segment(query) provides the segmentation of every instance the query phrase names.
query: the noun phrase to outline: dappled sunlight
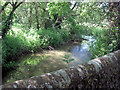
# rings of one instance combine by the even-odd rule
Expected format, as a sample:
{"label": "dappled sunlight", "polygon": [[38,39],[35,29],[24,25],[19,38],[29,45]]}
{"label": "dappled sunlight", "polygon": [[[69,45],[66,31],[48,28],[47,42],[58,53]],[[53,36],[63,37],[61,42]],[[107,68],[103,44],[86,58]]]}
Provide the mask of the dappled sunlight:
{"label": "dappled sunlight", "polygon": [[34,76],[43,75],[41,74],[52,72],[56,70],[57,70],[68,67],[68,64],[62,60],[64,55],[66,54],[69,55],[71,54],[65,51],[55,50],[49,51],[47,50],[42,53],[39,53],[28,55],[24,57],[23,57],[20,59],[17,67],[18,67],[16,71],[12,72],[9,77],[10,78],[7,82],[7,83],[17,80],[28,78]]}
{"label": "dappled sunlight", "polygon": [[75,44],[79,44],[79,42],[74,41],[73,43]]}
{"label": "dappled sunlight", "polygon": [[51,56],[55,56],[56,54],[56,58],[58,56],[64,56],[66,54],[71,54],[69,53],[64,51],[55,50],[51,51],[46,52],[46,54],[44,55]]}
{"label": "dappled sunlight", "polygon": [[46,60],[47,57],[42,55],[43,56],[37,57],[39,56],[33,56],[29,55],[29,56],[22,58],[20,59],[22,60],[18,60],[21,62],[17,65],[37,65],[39,63],[41,62],[39,61]]}

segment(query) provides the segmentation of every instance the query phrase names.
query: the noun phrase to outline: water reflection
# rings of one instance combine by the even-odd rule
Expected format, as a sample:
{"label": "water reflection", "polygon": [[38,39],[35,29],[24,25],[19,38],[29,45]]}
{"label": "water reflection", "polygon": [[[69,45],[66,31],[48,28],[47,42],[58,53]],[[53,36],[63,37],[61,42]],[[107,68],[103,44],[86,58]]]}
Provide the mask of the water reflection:
{"label": "water reflection", "polygon": [[[92,36],[83,36],[84,39],[87,39],[81,43],[81,45],[77,45],[73,47],[73,49],[70,51],[72,54],[71,56],[75,60],[71,62],[69,66],[76,66],[76,65],[84,63],[87,62],[90,58],[91,57],[91,53],[89,51],[90,48],[89,48],[89,45],[91,45],[92,43],[96,42],[96,40]],[[88,44],[89,44],[89,45]]]}

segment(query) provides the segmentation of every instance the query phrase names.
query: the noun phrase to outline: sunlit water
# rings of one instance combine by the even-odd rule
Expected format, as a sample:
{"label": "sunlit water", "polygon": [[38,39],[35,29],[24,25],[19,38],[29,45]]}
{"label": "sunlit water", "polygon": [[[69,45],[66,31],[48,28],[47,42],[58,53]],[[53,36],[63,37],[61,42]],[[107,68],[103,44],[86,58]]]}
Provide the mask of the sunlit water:
{"label": "sunlit water", "polygon": [[73,47],[71,51],[72,55],[70,56],[75,60],[71,62],[69,66],[76,66],[76,65],[84,63],[88,61],[91,57],[91,53],[89,51],[90,47],[89,49],[89,45],[97,41],[91,36],[82,36],[82,37],[87,40],[82,40],[84,41],[80,44],[82,45],[77,45]]}

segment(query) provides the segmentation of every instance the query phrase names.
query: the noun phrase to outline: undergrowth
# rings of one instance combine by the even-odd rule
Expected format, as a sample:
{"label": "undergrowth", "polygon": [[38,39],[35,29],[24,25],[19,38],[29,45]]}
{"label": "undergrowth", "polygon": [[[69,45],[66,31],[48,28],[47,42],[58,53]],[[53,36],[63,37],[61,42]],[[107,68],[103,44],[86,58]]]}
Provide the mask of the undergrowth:
{"label": "undergrowth", "polygon": [[70,37],[75,37],[75,36],[78,32],[78,31],[73,34],[72,35],[69,31],[62,29],[56,29],[58,30],[51,28],[46,29],[48,30],[42,29],[38,30],[32,29],[23,28],[19,25],[14,25],[11,30],[10,29],[6,36],[2,42],[2,47],[3,45],[2,50],[3,50],[2,55],[2,62],[3,68],[7,68],[14,67],[15,65],[16,60],[15,62],[15,60],[22,55],[29,53],[35,53],[36,51],[40,51],[37,49],[46,49],[49,47],[47,46],[57,47],[63,43],[69,41],[70,39]]}
{"label": "undergrowth", "polygon": [[115,51],[116,49],[117,51],[117,45],[116,36],[113,37],[113,36],[109,34],[109,29],[101,28],[95,28],[92,30],[92,34],[93,36],[96,40],[96,42],[92,43],[90,46],[90,50],[88,51],[90,51],[92,55],[91,59],[103,56],[110,53],[111,52]]}

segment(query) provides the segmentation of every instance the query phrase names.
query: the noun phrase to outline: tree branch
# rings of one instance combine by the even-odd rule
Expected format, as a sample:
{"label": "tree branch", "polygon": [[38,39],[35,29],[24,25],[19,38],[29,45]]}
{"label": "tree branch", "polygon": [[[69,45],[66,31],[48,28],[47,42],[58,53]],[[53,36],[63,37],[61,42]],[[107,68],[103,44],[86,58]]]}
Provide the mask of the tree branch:
{"label": "tree branch", "polygon": [[1,11],[0,9],[0,15],[1,13],[6,7],[10,2],[6,2],[2,7]]}
{"label": "tree branch", "polygon": [[[20,2],[16,7],[16,8],[22,4],[24,2]],[[24,1],[25,0],[23,0],[23,1]]]}
{"label": "tree branch", "polygon": [[77,4],[77,1],[72,8],[72,11],[74,9]]}

